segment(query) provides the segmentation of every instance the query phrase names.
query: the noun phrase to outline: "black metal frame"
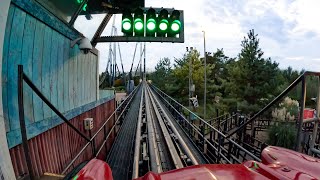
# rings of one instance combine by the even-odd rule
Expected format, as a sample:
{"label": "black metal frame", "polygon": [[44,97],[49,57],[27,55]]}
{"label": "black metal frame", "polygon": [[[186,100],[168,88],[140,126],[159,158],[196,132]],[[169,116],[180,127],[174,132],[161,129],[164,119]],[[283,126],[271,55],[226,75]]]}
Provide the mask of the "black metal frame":
{"label": "black metal frame", "polygon": [[[18,102],[20,127],[21,131],[22,138],[22,142],[27,165],[30,180],[35,178],[33,171],[33,168],[31,160],[29,151],[27,134],[24,116],[23,87],[23,82],[25,82],[39,97],[45,104],[49,106],[49,108],[55,112],[66,124],[79,134],[82,138],[86,140],[87,142],[77,155],[74,158],[66,167],[61,174],[64,174],[74,163],[86,149],[90,144],[92,145],[94,158],[96,158],[99,154],[103,148],[111,134],[115,129],[119,120],[125,114],[125,110],[130,104],[132,99],[137,91],[138,87],[128,95],[128,96],[115,110],[97,131],[93,136],[89,138],[81,132],[74,126],[70,123],[66,117],[49,101],[33,83],[24,72],[22,65],[18,65]],[[104,134],[105,138],[100,148],[96,152],[95,143],[95,138],[104,128]],[[108,135],[106,132],[105,127],[110,120],[115,117],[117,112],[121,112],[117,119],[114,123],[112,128],[110,129]]]}
{"label": "black metal frame", "polygon": [[[182,125],[186,125],[186,127],[190,133],[187,134],[198,146],[202,151],[202,153],[206,154],[211,163],[241,163],[240,158],[243,160],[255,160],[260,162],[262,160],[251,152],[244,148],[236,142],[230,137],[228,137],[209,123],[204,120],[195,114],[168,95],[156,87],[151,85],[152,89],[154,90],[164,103],[169,110],[175,113],[175,117],[178,122]],[[202,126],[197,127],[197,125],[184,116],[179,109],[181,108],[189,113],[194,115],[199,121]],[[207,139],[205,133],[202,129],[206,129],[210,129],[210,133],[214,133],[218,139]],[[206,143],[208,147],[208,150],[204,149]],[[176,108],[179,106],[180,108]]]}

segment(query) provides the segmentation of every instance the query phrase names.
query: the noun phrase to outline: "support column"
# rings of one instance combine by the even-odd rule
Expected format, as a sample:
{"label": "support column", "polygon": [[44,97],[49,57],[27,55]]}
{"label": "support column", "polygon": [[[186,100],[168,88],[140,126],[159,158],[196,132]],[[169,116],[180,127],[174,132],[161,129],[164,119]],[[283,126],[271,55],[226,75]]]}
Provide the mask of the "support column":
{"label": "support column", "polygon": [[[3,176],[4,179],[15,179],[15,176],[11,160],[7,143],[6,132],[5,128],[3,112],[2,95],[2,85],[0,82],[0,180]],[[2,78],[2,67],[4,39],[8,12],[10,4],[10,0],[3,0],[1,1],[0,12],[0,81]]]}

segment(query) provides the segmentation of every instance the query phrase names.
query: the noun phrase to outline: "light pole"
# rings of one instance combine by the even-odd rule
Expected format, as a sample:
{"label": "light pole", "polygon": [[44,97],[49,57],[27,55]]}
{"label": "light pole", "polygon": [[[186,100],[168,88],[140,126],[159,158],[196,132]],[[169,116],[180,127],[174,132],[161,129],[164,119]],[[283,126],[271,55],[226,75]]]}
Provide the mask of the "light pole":
{"label": "light pole", "polygon": [[207,79],[206,74],[206,48],[205,35],[205,31],[201,31],[203,32],[204,44],[204,121],[206,118],[206,77]]}

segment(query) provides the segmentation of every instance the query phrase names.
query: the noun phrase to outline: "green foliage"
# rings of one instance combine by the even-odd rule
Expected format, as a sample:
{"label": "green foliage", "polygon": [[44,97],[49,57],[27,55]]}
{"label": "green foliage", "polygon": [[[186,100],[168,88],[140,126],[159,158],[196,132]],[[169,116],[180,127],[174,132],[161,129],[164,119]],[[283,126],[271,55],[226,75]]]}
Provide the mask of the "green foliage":
{"label": "green foliage", "polygon": [[[277,63],[273,62],[270,58],[265,58],[259,44],[258,35],[254,33],[254,30],[250,30],[248,34],[241,43],[242,50],[236,58],[225,56],[223,49],[217,49],[215,52],[206,54],[207,60],[207,109],[211,111],[218,109],[220,113],[231,113],[239,110],[243,113],[250,114],[254,113],[259,110],[273,99],[297,78],[302,72],[295,71],[290,67],[284,70],[280,70]],[[160,59],[154,70],[156,71],[148,75],[155,85],[177,100],[185,105],[188,105],[189,85],[189,65],[191,61],[191,65],[192,74],[191,78],[195,87],[194,96],[197,95],[199,103],[202,106],[204,91],[204,57],[200,58],[200,53],[196,50],[191,50],[182,57],[174,60],[172,65],[170,59],[166,58]],[[300,85],[287,96],[297,100],[300,95],[301,90]],[[314,95],[315,88],[309,93]]]}
{"label": "green foliage", "polygon": [[227,78],[228,80],[225,84],[226,91],[233,97],[237,99],[239,103],[239,110],[247,113],[251,113],[257,111],[263,105],[264,105],[261,101],[262,98],[267,98],[271,100],[275,94],[275,90],[278,86],[277,77],[280,76],[280,71],[278,68],[278,63],[272,62],[270,58],[263,58],[263,53],[259,46],[259,40],[253,30],[249,30],[248,37],[245,37],[241,44],[242,48],[241,52],[238,57],[238,61],[234,61],[227,65],[228,72],[229,76]]}
{"label": "green foliage", "polygon": [[269,145],[278,146],[286,148],[293,149],[294,148],[297,132],[296,127],[295,129],[294,123],[283,122],[279,122],[277,125],[271,126],[268,130],[268,142],[267,142]]}

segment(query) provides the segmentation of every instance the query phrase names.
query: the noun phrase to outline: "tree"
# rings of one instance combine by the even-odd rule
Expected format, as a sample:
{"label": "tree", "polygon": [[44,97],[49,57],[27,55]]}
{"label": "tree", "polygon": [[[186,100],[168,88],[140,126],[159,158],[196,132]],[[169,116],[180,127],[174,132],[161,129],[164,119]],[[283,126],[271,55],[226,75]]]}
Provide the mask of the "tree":
{"label": "tree", "polygon": [[254,30],[250,30],[247,37],[245,37],[241,44],[242,48],[241,52],[238,56],[238,61],[234,61],[227,65],[227,69],[229,76],[226,83],[226,90],[229,94],[229,96],[236,98],[238,102],[238,108],[244,112],[248,113],[257,111],[262,106],[265,99],[270,100],[274,97],[275,93],[274,92],[278,85],[277,81],[277,77],[280,71],[278,68],[278,63],[272,62],[270,58],[264,59],[262,50],[259,47],[259,40],[257,37],[258,35],[254,33]]}
{"label": "tree", "polygon": [[164,59],[160,59],[158,63],[157,63],[155,67],[155,71],[152,73],[151,73],[150,77],[155,85],[161,89],[166,91],[168,84],[170,84],[170,78],[172,70],[171,69],[171,63],[169,58],[162,58]]}
{"label": "tree", "polygon": [[[200,59],[200,54],[197,50],[193,50],[186,54],[185,54],[183,58],[179,59],[175,59],[175,62],[172,79],[173,81],[172,85],[168,90],[169,93],[174,95],[178,98],[183,102],[186,103],[188,102],[189,86],[189,68],[190,60],[192,65],[191,68],[192,72],[191,73],[191,78],[195,87],[194,97],[196,94],[201,102],[203,100],[204,86],[204,63],[203,59]],[[208,62],[206,72],[210,75],[214,66],[214,64],[209,64]],[[211,92],[212,91],[210,86],[207,86],[207,92]],[[210,84],[210,78],[207,79],[209,79],[207,83],[208,84]]]}

